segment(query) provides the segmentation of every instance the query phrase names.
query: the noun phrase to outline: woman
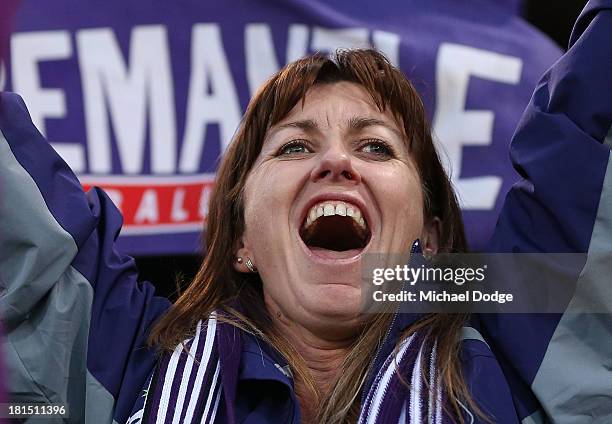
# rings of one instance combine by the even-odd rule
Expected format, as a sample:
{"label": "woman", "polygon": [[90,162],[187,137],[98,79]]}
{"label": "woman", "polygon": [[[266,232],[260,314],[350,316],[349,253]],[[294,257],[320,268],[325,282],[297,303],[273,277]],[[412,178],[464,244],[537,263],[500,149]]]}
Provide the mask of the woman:
{"label": "woman", "polygon": [[[167,301],[153,296],[151,285],[137,283],[134,263],[112,249],[122,219],[106,195],[97,188],[84,196],[75,177],[32,126],[21,102],[12,95],[2,94],[0,155],[4,194],[0,212],[4,322],[8,331],[7,361],[11,368],[11,387],[16,400],[66,403],[74,422],[180,422],[504,422],[584,422],[611,419],[609,366],[611,358],[609,315],[479,316],[441,315],[362,315],[361,258],[368,253],[462,252],[466,249],[458,206],[434,149],[422,106],[410,84],[378,54],[364,50],[339,53],[334,61],[317,56],[290,64],[267,82],[251,102],[241,126],[220,167],[207,228],[207,256],[193,284],[170,309]],[[590,2],[573,35],[574,48],[550,71],[538,89],[513,142],[513,159],[524,181],[510,192],[490,248],[495,251],[589,252],[589,259],[575,271],[579,285],[600,285],[610,262],[590,256],[610,239],[607,204],[609,149],[603,143],[612,122],[612,105],[595,101],[597,91],[612,92],[612,60],[601,55],[612,29],[612,0]],[[588,98],[588,108],[574,106]]]}
{"label": "woman", "polygon": [[[409,82],[379,54],[372,51],[339,51],[333,61],[320,55],[293,62],[269,80],[253,98],[240,128],[219,169],[216,192],[211,202],[207,237],[208,253],[197,279],[154,330],[153,343],[171,350],[191,334],[199,318],[208,316],[212,311],[270,343],[288,361],[295,378],[295,391],[305,422],[344,422],[346,413],[355,420],[359,411],[358,396],[370,363],[393,316],[389,313],[370,321],[362,312],[362,256],[372,252],[407,253],[415,239],[421,239],[425,250],[465,251],[465,240],[458,207],[449,182],[435,152],[422,103]],[[447,387],[468,392],[458,381],[457,334],[465,317],[437,315],[428,320],[428,329],[439,337],[439,363],[449,363]]]}

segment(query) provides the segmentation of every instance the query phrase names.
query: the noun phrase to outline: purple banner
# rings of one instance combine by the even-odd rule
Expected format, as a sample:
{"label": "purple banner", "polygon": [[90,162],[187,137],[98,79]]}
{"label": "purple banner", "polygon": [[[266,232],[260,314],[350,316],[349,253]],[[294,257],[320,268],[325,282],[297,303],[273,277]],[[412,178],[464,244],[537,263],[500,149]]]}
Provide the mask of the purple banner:
{"label": "purple banner", "polygon": [[13,25],[13,20],[19,1],[17,0],[3,0],[0,4],[0,60],[4,57],[8,49],[8,38],[12,29]]}
{"label": "purple banner", "polygon": [[561,54],[554,44],[506,8],[487,1],[458,2],[437,0],[372,2],[361,0],[326,2],[293,0],[284,2],[229,0],[224,2],[119,0],[95,1],[53,0],[44,4],[30,0],[21,0],[1,88],[16,91],[24,97],[35,124],[80,177],[84,186],[102,185],[124,213],[125,225],[120,238],[120,248],[133,255],[194,253],[199,247],[199,233],[207,213],[207,201],[214,183],[215,166],[233,134],[252,93],[268,76],[290,61],[315,51],[329,51],[339,47],[374,47],[382,51],[410,77],[424,98],[443,156],[459,194],[472,247],[478,249],[491,234],[505,192],[516,179],[508,158],[508,145],[515,126],[539,77]]}

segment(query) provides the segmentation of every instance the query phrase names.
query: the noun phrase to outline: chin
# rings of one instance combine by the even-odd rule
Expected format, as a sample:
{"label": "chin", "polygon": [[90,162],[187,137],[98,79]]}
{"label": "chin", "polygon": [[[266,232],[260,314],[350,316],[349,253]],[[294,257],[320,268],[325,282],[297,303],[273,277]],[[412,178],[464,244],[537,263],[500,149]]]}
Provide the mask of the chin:
{"label": "chin", "polygon": [[322,317],[338,319],[340,318],[353,319],[360,315],[362,311],[362,299],[361,288],[345,284],[325,284],[317,288],[315,295],[310,300],[313,312]]}

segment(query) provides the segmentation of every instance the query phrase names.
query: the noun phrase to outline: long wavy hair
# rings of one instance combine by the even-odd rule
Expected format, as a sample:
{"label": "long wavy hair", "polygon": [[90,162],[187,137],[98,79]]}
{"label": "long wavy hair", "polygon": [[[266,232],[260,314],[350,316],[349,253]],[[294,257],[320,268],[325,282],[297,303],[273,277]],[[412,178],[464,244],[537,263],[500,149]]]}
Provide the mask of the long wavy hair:
{"label": "long wavy hair", "polygon": [[[420,173],[424,198],[424,219],[439,218],[442,224],[439,236],[439,251],[450,253],[468,251],[460,210],[454,192],[436,151],[423,104],[412,83],[381,54],[373,50],[338,50],[332,57],[317,54],[290,63],[270,78],[252,98],[239,128],[218,169],[215,188],[210,201],[206,233],[206,256],[194,280],[171,308],[153,328],[150,338],[152,344],[164,350],[171,350],[190,336],[198,320],[206,317],[214,310],[225,320],[259,337],[269,343],[287,359],[296,379],[300,379],[320,405],[316,421],[322,423],[342,423],[355,422],[359,413],[360,394],[374,354],[390,324],[391,314],[380,314],[371,319],[354,343],[342,365],[337,381],[328,393],[320,393],[301,356],[274,327],[263,302],[262,285],[258,275],[238,273],[234,268],[234,250],[245,228],[244,211],[244,186],[250,171],[260,152],[266,134],[270,127],[282,120],[313,86],[344,81],[355,83],[365,88],[380,111],[390,111],[403,131],[407,145]],[[437,365],[443,386],[451,405],[451,414],[461,421],[460,402],[465,401],[474,406],[461,373],[459,358],[459,332],[467,317],[463,314],[431,314],[407,329],[402,336],[407,336],[417,329],[425,329],[438,343]],[[240,311],[233,307],[237,300],[242,307]]]}

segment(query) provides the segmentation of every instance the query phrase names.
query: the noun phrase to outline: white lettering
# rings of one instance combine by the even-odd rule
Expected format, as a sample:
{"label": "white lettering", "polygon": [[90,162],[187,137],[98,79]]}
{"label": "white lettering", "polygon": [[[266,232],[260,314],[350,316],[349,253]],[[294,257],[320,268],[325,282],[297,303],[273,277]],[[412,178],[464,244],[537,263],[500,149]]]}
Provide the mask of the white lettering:
{"label": "white lettering", "polygon": [[[97,173],[110,173],[112,168],[109,127],[107,116],[110,115],[114,130],[123,173],[137,174],[142,172],[145,146],[147,111],[150,118],[151,160],[151,172],[156,173],[174,173],[176,164],[176,129],[174,97],[166,29],[160,25],[133,27],[130,45],[129,67],[125,64],[114,33],[110,28],[78,30],[77,39],[84,99],[90,170]],[[108,115],[106,109],[108,103]]]}
{"label": "white lettering", "polygon": [[157,192],[153,189],[146,189],[143,194],[135,215],[134,220],[135,223],[142,223],[146,222],[155,223],[159,220],[159,213]]}
{"label": "white lettering", "polygon": [[308,40],[309,34],[309,30],[306,25],[296,24],[292,24],[289,28],[289,32],[287,44],[287,63],[292,62],[307,55]]}
{"label": "white lettering", "polygon": [[200,196],[199,205],[199,217],[203,219],[208,216],[210,199],[212,192],[212,188],[208,185],[204,185]]}
{"label": "white lettering", "polygon": [[379,302],[383,301],[384,295],[382,291],[374,291],[373,296],[374,301]]}
{"label": "white lettering", "polygon": [[372,37],[374,46],[386,56],[393,65],[399,68],[399,58],[400,36],[397,34],[385,31],[376,30],[378,31],[374,31]]}
{"label": "white lettering", "polygon": [[207,124],[215,122],[219,123],[222,148],[222,152],[226,149],[240,120],[241,114],[238,98],[222,43],[220,29],[217,24],[198,24],[193,27],[192,48],[192,62],[185,134],[180,159],[179,169],[183,172],[197,172],[200,163],[205,139]]}
{"label": "white lettering", "polygon": [[45,118],[64,118],[66,114],[65,96],[61,89],[42,88],[39,73],[38,63],[44,61],[68,59],[72,53],[70,41],[70,35],[68,31],[43,31],[39,32],[17,33],[11,38],[12,84],[13,89],[23,97],[27,104],[33,123],[44,136],[46,133]]}
{"label": "white lettering", "polygon": [[463,146],[468,145],[486,146],[492,143],[494,112],[487,110],[465,110],[465,106],[470,76],[510,84],[517,84],[520,80],[522,68],[521,59],[488,51],[451,43],[442,43],[438,52],[436,77],[437,103],[433,127],[435,133],[447,154],[449,163],[444,164],[455,185],[461,202],[464,209],[492,209],[495,203],[502,183],[501,176],[487,176],[467,178],[460,178]]}
{"label": "white lettering", "polygon": [[[245,29],[245,47],[247,80],[251,96],[253,96],[262,84],[272,75],[280,69],[275,50],[271,31],[269,25],[265,24],[248,24]],[[286,59],[286,63],[299,59],[307,54],[308,28],[303,25],[291,25],[289,28],[287,44]]]}
{"label": "white lettering", "polygon": [[[11,38],[12,71],[11,69],[13,90],[23,96],[27,104],[33,122],[42,135],[47,136],[45,118],[61,119],[66,117],[66,102],[64,92],[57,88],[43,88],[41,84],[38,65],[41,61],[64,60],[70,58],[72,54],[72,49],[69,31],[39,31],[41,32],[18,33]],[[84,153],[82,145],[75,143],[56,143],[51,144],[75,172],[80,172],[84,170]],[[4,80],[1,85],[3,88]]]}
{"label": "white lettering", "polygon": [[331,52],[339,48],[366,48],[370,47],[368,38],[369,34],[367,28],[354,28],[332,29],[317,27],[313,29],[311,44],[311,49],[315,51],[327,51]]}
{"label": "white lettering", "polygon": [[177,188],[173,195],[171,211],[171,221],[177,222],[184,221],[188,219],[188,211],[184,207],[185,193],[186,195],[185,189],[181,188]]}

